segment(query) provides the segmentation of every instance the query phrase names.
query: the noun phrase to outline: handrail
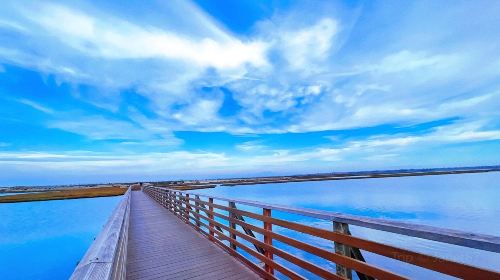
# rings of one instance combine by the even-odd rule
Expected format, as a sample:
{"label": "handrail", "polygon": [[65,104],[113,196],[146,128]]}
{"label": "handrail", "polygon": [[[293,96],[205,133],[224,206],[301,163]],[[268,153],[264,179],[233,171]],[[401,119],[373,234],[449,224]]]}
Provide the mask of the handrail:
{"label": "handrail", "polygon": [[122,200],[110,217],[100,233],[89,248],[84,256],[75,269],[70,279],[73,280],[89,280],[93,279],[106,280],[125,279],[126,275],[126,265],[127,247],[130,207],[131,189],[129,188],[123,196]]}
{"label": "handrail", "polygon": [[222,197],[205,195],[191,192],[179,191],[184,194],[196,195],[200,197],[211,198],[223,201],[237,203],[243,205],[256,207],[291,213],[314,218],[343,223],[394,233],[456,245],[488,251],[500,253],[500,236],[495,236],[468,232],[423,225],[373,218],[363,217],[352,215],[319,210],[273,204],[266,203],[248,200],[238,200]]}
{"label": "handrail", "polygon": [[[486,269],[404,249],[352,236],[349,230],[349,224],[452,244],[489,251],[497,252],[500,245],[499,237],[438,228],[355,216],[308,209],[284,206],[245,200],[238,200],[155,187],[147,187],[143,190],[159,203],[190,225],[235,256],[239,258],[267,279],[275,279],[274,269],[293,279],[304,279],[301,275],[286,265],[272,260],[274,255],[318,276],[327,279],[352,279],[352,271],[357,272],[359,279],[406,279],[405,277],[380,268],[373,264],[366,263],[359,249],[448,275],[468,279],[500,279],[500,272]],[[304,215],[333,222],[333,230],[327,230],[272,217],[272,210]],[[336,265],[336,273],[273,246],[273,239],[323,259]],[[335,251],[329,251],[315,246],[273,230],[273,225],[334,242]],[[236,209],[236,204],[262,208],[262,214]],[[264,268],[251,261],[237,250],[239,249],[265,264]],[[243,216],[263,222],[262,228],[238,218]],[[214,200],[229,202],[226,206],[214,202]],[[256,232],[263,236],[262,240],[249,232]],[[261,250],[254,250],[245,244],[250,244]],[[239,232],[237,225],[243,230]]]}

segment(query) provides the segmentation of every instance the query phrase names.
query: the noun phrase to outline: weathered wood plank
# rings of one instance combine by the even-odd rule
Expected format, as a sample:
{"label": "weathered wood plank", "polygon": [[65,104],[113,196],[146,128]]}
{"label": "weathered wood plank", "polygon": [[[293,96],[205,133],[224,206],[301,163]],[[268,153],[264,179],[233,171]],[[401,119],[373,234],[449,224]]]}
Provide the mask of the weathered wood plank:
{"label": "weathered wood plank", "polygon": [[259,276],[225,251],[213,243],[207,241],[207,239],[166,209],[142,192],[133,192],[131,199],[131,205],[127,265],[127,279],[208,279],[204,275],[209,275],[211,279],[224,279],[237,275],[242,279],[260,279]]}
{"label": "weathered wood plank", "polygon": [[125,279],[126,270],[125,263],[126,265],[129,221],[131,189],[129,189],[125,194],[121,202],[114,211],[101,232],[91,245],[71,276],[70,280],[88,280],[97,279],[101,280],[116,279]]}

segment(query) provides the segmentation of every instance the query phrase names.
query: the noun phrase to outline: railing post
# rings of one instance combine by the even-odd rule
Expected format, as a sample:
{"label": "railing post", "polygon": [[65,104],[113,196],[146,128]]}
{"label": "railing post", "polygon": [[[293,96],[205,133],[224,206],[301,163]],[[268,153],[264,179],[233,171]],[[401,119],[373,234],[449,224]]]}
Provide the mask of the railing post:
{"label": "railing post", "polygon": [[[236,230],[236,223],[230,221],[229,223],[229,227],[234,230]],[[229,208],[234,209],[236,208],[235,202],[229,202]],[[235,216],[234,212],[229,211],[229,218],[235,219],[236,216]],[[236,238],[237,238],[235,233],[230,233],[230,237],[232,240],[236,240]],[[236,244],[232,242],[230,243],[230,247],[234,250],[236,250]]]}
{"label": "railing post", "polygon": [[[336,265],[336,271],[337,275],[341,276],[348,279],[352,279],[352,271],[351,269],[341,265],[337,264]],[[350,247],[341,243],[337,242],[334,243],[335,247],[335,253],[346,256],[346,257],[350,257]],[[333,222],[333,225],[334,231],[343,234],[348,234],[349,232],[348,224],[339,222]]]}
{"label": "railing post", "polygon": [[160,203],[164,208],[165,206],[165,194],[163,188],[160,193],[161,195],[161,203]]}
{"label": "railing post", "polygon": [[[196,215],[196,225],[198,228],[198,230],[202,230],[199,228],[201,227],[200,220],[200,216],[199,218],[200,212],[199,208],[200,206],[200,205],[198,201],[195,201],[196,210],[195,208],[195,210],[198,215]],[[197,194],[195,197],[196,200],[200,200],[200,198]]]}
{"label": "railing post", "polygon": [[178,192],[178,202],[179,210],[178,208],[179,214],[179,215],[181,218],[182,221],[184,218],[184,211],[182,210],[183,206],[183,199],[184,201],[182,194],[183,193]]}
{"label": "railing post", "polygon": [[186,217],[186,221],[189,225],[190,221],[190,214],[189,210],[190,210],[189,198],[189,194],[186,194],[185,197],[185,201],[186,207],[185,211]]}
{"label": "railing post", "polygon": [[169,207],[169,211],[173,212],[173,208],[172,207],[173,203],[172,198],[172,191],[169,190],[168,193],[167,197],[168,199]]}
{"label": "railing post", "polygon": [[168,190],[165,189],[164,192],[164,204],[165,208],[169,209],[168,208]]}
{"label": "railing post", "polygon": [[176,192],[174,192],[175,201],[176,207],[176,212],[178,216],[182,218],[181,208],[180,201],[181,203],[180,193]]}
{"label": "railing post", "polygon": [[[272,246],[272,239],[268,234],[264,234],[264,243],[268,245]],[[263,227],[264,225],[264,230],[268,231],[272,231],[272,223],[265,221],[264,220]],[[266,263],[265,266],[265,271],[272,275],[274,275],[274,269]],[[263,216],[266,217],[271,217],[271,209],[263,208]],[[272,260],[273,259],[273,255],[271,251],[270,250],[266,250],[265,252],[265,256],[270,259]]]}
{"label": "railing post", "polygon": [[213,198],[209,198],[208,202],[210,203],[209,208],[209,212],[208,216],[209,220],[209,229],[210,239],[213,241],[215,241],[215,238],[214,225],[212,222],[213,218],[214,220],[213,209],[214,209],[212,205],[213,203]]}
{"label": "railing post", "polygon": [[170,197],[170,204],[171,210],[175,215],[175,203],[173,193],[173,191],[170,191],[169,195]]}
{"label": "railing post", "polygon": [[171,210],[170,207],[170,191],[168,190],[167,189],[165,193],[166,199],[166,206],[167,210],[171,211],[169,210]]}
{"label": "railing post", "polygon": [[173,211],[176,216],[177,214],[177,199],[176,192],[174,191],[172,192],[173,202],[173,210],[175,211]]}

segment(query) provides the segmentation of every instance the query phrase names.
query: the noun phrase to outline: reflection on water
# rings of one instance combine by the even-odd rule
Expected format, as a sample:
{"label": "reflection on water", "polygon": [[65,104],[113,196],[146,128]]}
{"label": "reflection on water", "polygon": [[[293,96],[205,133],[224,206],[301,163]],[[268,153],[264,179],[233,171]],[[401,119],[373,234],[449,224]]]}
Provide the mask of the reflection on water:
{"label": "reflection on water", "polygon": [[0,196],[8,196],[12,195],[23,194],[27,192],[13,192],[11,193],[0,193]]}
{"label": "reflection on water", "polygon": [[[421,224],[500,236],[500,172],[492,173],[389,178],[354,180],[329,181],[223,187],[203,190],[198,192],[219,196],[267,202],[298,207],[310,208],[376,218],[380,218]],[[397,235],[374,230],[350,226],[354,235],[393,245],[494,269],[500,271],[500,254],[487,252]],[[431,279],[442,279],[443,275],[426,272],[416,267],[364,252],[366,260],[408,276]],[[332,229],[331,223],[282,213],[272,213],[275,215],[311,224],[315,226]],[[330,242],[310,238],[310,242],[325,248],[333,248]],[[295,250],[295,254],[304,254]],[[292,231],[286,233],[293,235]]]}
{"label": "reflection on water", "polygon": [[15,279],[68,279],[76,265],[101,229],[109,216],[122,197],[105,197],[99,198],[64,200],[0,204],[0,279],[6,280]]}

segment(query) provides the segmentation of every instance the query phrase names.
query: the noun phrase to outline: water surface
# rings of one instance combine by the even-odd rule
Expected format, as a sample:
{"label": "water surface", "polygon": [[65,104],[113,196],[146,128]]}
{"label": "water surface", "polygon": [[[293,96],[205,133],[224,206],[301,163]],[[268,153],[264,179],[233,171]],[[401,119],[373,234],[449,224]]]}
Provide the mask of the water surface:
{"label": "water surface", "polygon": [[27,192],[11,192],[9,193],[0,193],[0,196],[8,196],[12,195],[23,194]]}
{"label": "water surface", "polygon": [[101,229],[122,197],[112,197],[94,198],[13,203],[0,204],[0,280],[12,280],[33,279],[46,280],[68,279],[76,265]]}
{"label": "water surface", "polygon": [[[367,217],[387,219],[500,236],[500,172],[490,173],[387,178],[271,184],[225,187],[220,187],[195,192],[220,196],[250,200],[350,214]],[[494,269],[500,270],[500,254],[493,253],[451,245],[444,245],[436,242],[402,236],[384,232],[351,226],[351,231],[355,235],[413,250]],[[365,252],[365,256],[369,261],[411,277],[431,279],[441,279],[443,275],[425,272],[426,271]],[[273,212],[274,215],[328,229],[332,228],[332,223],[319,220]],[[332,250],[332,243],[312,238],[308,242]],[[295,250],[296,254],[308,256]],[[300,236],[301,240],[308,237]],[[320,264],[328,266],[325,262]]]}

